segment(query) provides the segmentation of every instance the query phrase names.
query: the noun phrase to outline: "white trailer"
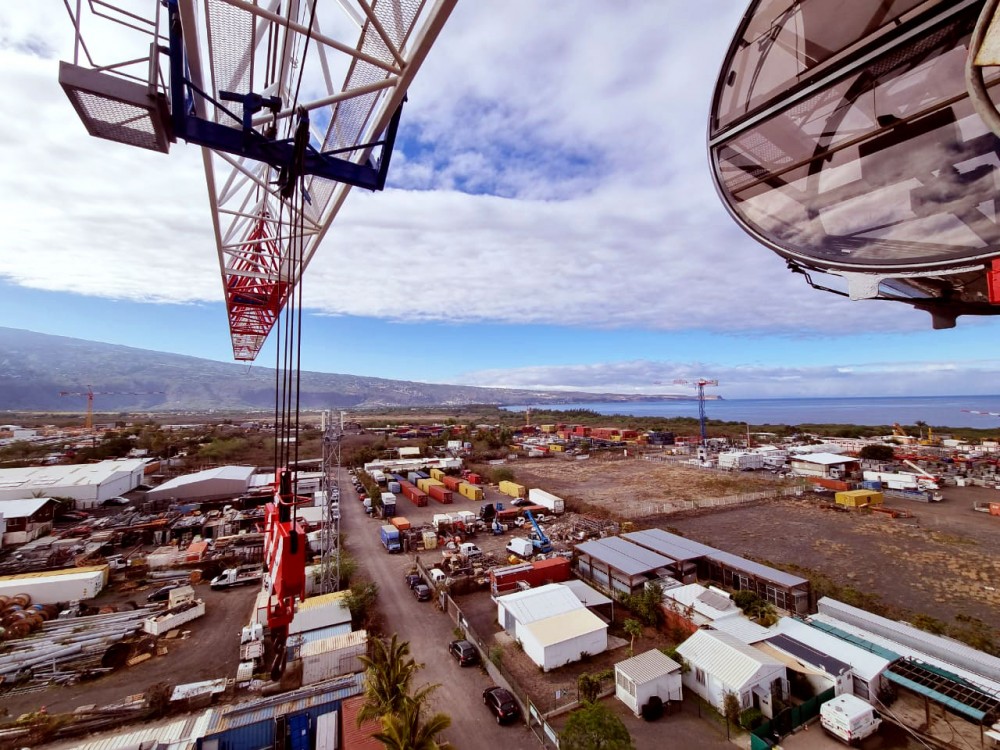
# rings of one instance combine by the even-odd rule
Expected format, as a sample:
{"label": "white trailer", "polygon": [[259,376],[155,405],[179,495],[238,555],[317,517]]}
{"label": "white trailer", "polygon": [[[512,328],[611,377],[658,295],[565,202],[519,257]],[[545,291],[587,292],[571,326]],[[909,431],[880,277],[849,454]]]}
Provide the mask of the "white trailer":
{"label": "white trailer", "polygon": [[725,452],[718,455],[718,465],[720,469],[749,470],[754,470],[763,469],[765,465],[765,460],[763,455],[757,453],[737,452]]}
{"label": "white trailer", "polygon": [[195,600],[193,587],[187,586],[182,586],[170,592],[170,597],[168,607],[164,612],[150,617],[143,621],[143,631],[156,636],[160,636],[206,614],[204,600]]}
{"label": "white trailer", "polygon": [[863,471],[863,478],[867,481],[880,481],[887,489],[900,490],[939,490],[938,484],[932,480],[918,474],[902,472]]}
{"label": "white trailer", "polygon": [[43,573],[20,574],[0,577],[0,595],[9,597],[18,594],[29,594],[32,604],[54,604],[95,598],[108,582],[109,572],[109,565],[99,565],[90,567],[71,568]]}
{"label": "white trailer", "polygon": [[562,514],[565,510],[565,501],[561,498],[541,489],[535,488],[530,488],[528,492],[528,500],[533,504],[542,506],[548,508],[554,515]]}

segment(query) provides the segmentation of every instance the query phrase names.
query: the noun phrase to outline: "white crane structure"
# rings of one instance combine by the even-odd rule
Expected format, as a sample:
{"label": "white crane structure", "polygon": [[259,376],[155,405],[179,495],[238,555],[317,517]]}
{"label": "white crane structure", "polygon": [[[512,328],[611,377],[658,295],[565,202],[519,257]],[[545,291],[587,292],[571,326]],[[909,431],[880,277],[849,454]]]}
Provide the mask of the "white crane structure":
{"label": "white crane structure", "polygon": [[[253,361],[353,186],[382,189],[406,92],[457,0],[206,0],[120,1],[66,3],[75,31],[74,60],[60,65],[60,82],[91,135],[166,153],[177,138],[201,145],[217,250],[236,360]],[[288,201],[301,179],[301,201]]]}

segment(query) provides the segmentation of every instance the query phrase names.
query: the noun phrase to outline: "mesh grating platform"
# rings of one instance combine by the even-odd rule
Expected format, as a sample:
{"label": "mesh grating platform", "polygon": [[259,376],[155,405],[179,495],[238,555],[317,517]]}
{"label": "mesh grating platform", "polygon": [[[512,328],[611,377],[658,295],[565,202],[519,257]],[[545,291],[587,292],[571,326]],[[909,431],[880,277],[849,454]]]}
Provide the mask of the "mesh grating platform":
{"label": "mesh grating platform", "polygon": [[145,85],[122,78],[64,62],[60,63],[59,81],[90,135],[163,153],[169,152],[170,137],[169,116],[165,98],[160,94],[151,94]]}

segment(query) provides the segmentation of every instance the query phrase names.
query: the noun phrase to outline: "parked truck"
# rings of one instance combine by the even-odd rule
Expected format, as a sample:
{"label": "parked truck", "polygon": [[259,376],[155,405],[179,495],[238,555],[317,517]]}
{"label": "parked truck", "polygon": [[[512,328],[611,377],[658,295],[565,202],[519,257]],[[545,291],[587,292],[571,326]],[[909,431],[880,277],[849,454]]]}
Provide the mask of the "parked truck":
{"label": "parked truck", "polygon": [[881,723],[881,719],[874,707],[855,695],[844,693],[822,704],[820,711],[820,718],[823,729],[848,744],[854,745],[877,732]]}
{"label": "parked truck", "polygon": [[262,581],[263,573],[261,566],[255,565],[251,566],[241,566],[224,570],[210,582],[210,588],[214,590],[222,589],[251,584],[258,584]]}
{"label": "parked truck", "polygon": [[396,515],[396,498],[394,494],[390,492],[381,493],[382,511],[382,517],[385,519],[389,519]]}
{"label": "parked truck", "polygon": [[565,510],[565,501],[561,498],[541,489],[535,488],[531,488],[528,492],[528,501],[536,505],[541,506],[557,515],[562,514]]}
{"label": "parked truck", "polygon": [[383,545],[388,552],[393,553],[401,551],[401,538],[399,529],[392,525],[387,524],[380,527],[380,538]]}

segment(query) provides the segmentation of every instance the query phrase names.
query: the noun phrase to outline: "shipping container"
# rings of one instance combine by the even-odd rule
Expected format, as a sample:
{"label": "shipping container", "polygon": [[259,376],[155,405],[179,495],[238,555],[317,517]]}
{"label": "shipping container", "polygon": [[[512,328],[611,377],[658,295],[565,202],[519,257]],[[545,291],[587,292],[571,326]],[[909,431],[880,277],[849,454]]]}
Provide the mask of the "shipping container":
{"label": "shipping container", "polygon": [[422,534],[424,548],[427,550],[435,549],[437,546],[437,534],[432,531],[424,531]]}
{"label": "shipping container", "polygon": [[543,506],[551,512],[555,514],[562,514],[565,510],[565,500],[544,490],[536,488],[531,488],[528,493],[528,497],[529,501],[539,506]]}
{"label": "shipping container", "polygon": [[442,504],[449,504],[453,503],[453,493],[449,490],[441,486],[431,486],[429,489],[428,494],[431,498]]}
{"label": "shipping container", "polygon": [[444,487],[444,484],[440,481],[429,477],[418,480],[417,487],[424,492],[429,492],[431,487]]}
{"label": "shipping container", "polygon": [[405,531],[411,529],[411,524],[406,517],[396,516],[391,519],[391,524],[401,531]]}
{"label": "shipping container", "polygon": [[883,504],[883,495],[880,491],[865,489],[841,491],[835,493],[835,500],[836,504],[848,507],[855,508],[865,506],[873,506]]}
{"label": "shipping container", "polygon": [[445,476],[441,480],[446,488],[453,491],[457,492],[459,490],[459,486],[464,483],[461,478],[452,476]]}
{"label": "shipping container", "polygon": [[304,644],[300,650],[300,660],[302,664],[302,685],[310,685],[342,675],[364,671],[364,666],[358,658],[366,654],[367,644],[367,630],[359,630],[346,634]]}
{"label": "shipping container", "polygon": [[417,506],[427,506],[427,495],[425,493],[414,486],[408,484],[402,488],[404,496]]}
{"label": "shipping container", "polygon": [[484,501],[484,493],[482,488],[471,484],[466,483],[459,486],[459,493],[466,498],[478,502]]}
{"label": "shipping container", "polygon": [[412,471],[407,474],[407,480],[411,483],[415,485],[422,477],[415,471]]}
{"label": "shipping container", "polygon": [[529,563],[521,563],[492,569],[490,573],[491,589],[494,594],[507,593],[517,589],[519,582],[524,582],[533,587],[544,585],[548,583],[564,582],[570,579],[571,565],[568,559],[561,557],[556,557]]}
{"label": "shipping container", "polygon": [[527,494],[527,488],[514,482],[504,480],[499,483],[498,489],[501,493],[516,498],[524,498]]}
{"label": "shipping container", "polygon": [[471,484],[477,485],[482,484],[482,477],[475,473],[469,472],[465,477],[466,481]]}
{"label": "shipping container", "polygon": [[399,481],[388,481],[388,488],[389,492],[396,494],[401,494],[401,486]]}
{"label": "shipping container", "polygon": [[34,604],[53,604],[95,598],[108,582],[109,568],[106,564],[92,567],[70,568],[62,570],[20,574],[0,577],[0,595],[9,597],[19,594],[28,594]]}
{"label": "shipping container", "polygon": [[443,480],[445,473],[440,469],[436,468],[432,468],[429,472],[431,478],[438,480]]}

